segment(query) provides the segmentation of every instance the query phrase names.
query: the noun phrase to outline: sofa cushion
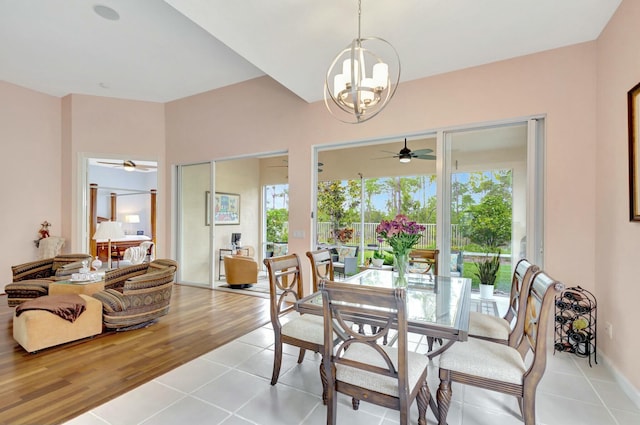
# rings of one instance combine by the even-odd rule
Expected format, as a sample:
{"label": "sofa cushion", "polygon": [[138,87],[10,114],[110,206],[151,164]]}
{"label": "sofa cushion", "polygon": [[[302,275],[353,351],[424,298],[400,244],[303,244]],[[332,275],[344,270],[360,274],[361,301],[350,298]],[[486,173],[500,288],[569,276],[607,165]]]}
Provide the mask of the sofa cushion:
{"label": "sofa cushion", "polygon": [[452,253],[450,257],[450,271],[453,272],[457,272],[458,270],[458,259],[459,253]]}
{"label": "sofa cushion", "polygon": [[346,246],[342,246],[337,248],[338,258],[338,262],[343,263],[344,263],[344,258],[349,257],[355,257],[358,248],[356,247]]}
{"label": "sofa cushion", "polygon": [[273,246],[273,256],[282,256],[287,254],[288,250],[288,244],[284,243],[274,243]]}

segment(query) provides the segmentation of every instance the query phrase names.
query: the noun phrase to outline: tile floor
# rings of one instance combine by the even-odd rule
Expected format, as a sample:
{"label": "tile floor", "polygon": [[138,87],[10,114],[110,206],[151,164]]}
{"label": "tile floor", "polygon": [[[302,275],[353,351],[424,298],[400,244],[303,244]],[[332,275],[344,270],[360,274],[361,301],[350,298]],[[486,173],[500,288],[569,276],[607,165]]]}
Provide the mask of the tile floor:
{"label": "tile floor", "polygon": [[[273,358],[273,333],[269,324],[254,331],[129,392],[70,421],[65,425],[158,425],[167,424],[248,425],[318,425],[326,423],[326,408],[321,401],[321,385],[318,371],[320,356],[308,352],[303,364],[297,365],[297,350],[286,346],[279,383],[273,387],[269,384]],[[622,391],[604,365],[600,364],[590,368],[586,359],[563,353],[550,354],[546,373],[537,390],[537,420],[539,425],[635,425],[640,424],[640,410]],[[448,417],[448,425],[522,425],[515,398],[454,383],[452,404]],[[339,403],[338,424],[361,425],[390,425],[399,423],[398,412],[362,402],[359,411],[352,411],[349,399],[341,395]],[[434,360],[428,381],[432,394],[437,390],[437,359]],[[412,335],[412,348],[419,352],[426,352],[426,342],[423,337]],[[411,424],[417,424],[417,409],[414,402],[411,413]],[[430,410],[427,417],[429,424],[437,423]]]}

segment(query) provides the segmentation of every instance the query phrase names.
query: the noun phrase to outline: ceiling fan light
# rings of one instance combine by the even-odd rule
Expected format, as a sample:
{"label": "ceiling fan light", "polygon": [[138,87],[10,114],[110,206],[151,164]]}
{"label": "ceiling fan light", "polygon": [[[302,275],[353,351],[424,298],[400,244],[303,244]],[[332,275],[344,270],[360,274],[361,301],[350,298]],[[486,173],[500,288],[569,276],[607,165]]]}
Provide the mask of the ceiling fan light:
{"label": "ceiling fan light", "polygon": [[130,172],[134,171],[136,166],[134,162],[129,160],[123,162],[123,166],[124,170]]}
{"label": "ceiling fan light", "polygon": [[409,155],[401,155],[399,158],[399,162],[402,163],[410,163],[411,161],[411,156]]}

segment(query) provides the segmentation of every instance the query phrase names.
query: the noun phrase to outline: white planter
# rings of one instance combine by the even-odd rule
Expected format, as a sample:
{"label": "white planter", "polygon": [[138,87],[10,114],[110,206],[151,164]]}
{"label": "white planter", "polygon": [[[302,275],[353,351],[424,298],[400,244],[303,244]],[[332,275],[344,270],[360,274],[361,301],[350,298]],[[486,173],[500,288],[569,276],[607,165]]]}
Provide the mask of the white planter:
{"label": "white planter", "polygon": [[480,298],[483,299],[489,299],[493,298],[494,285],[489,285],[481,284],[479,285],[480,289]]}
{"label": "white planter", "polygon": [[372,265],[375,267],[382,267],[382,266],[384,263],[384,259],[382,259],[372,258]]}

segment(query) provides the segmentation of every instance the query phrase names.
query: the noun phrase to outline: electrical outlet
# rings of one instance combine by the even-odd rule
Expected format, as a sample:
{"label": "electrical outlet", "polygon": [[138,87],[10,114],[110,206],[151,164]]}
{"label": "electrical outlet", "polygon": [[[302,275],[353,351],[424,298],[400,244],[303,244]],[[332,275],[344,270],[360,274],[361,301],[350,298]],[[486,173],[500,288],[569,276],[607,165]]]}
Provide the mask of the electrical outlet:
{"label": "electrical outlet", "polygon": [[606,334],[611,339],[613,339],[612,323],[606,322],[604,324],[604,330]]}

